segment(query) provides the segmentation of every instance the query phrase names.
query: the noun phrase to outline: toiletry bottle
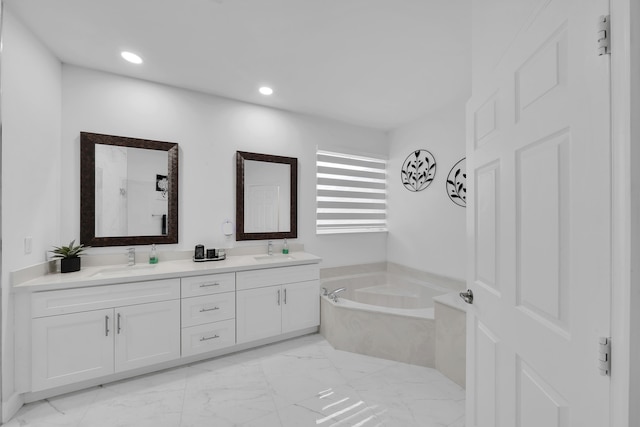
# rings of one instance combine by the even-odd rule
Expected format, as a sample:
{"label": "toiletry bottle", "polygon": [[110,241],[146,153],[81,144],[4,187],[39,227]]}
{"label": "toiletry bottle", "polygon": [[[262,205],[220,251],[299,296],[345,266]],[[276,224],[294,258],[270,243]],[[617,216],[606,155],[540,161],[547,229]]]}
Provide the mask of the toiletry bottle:
{"label": "toiletry bottle", "polygon": [[282,252],[284,254],[288,254],[289,252],[288,244],[286,239],[284,239],[284,242]]}
{"label": "toiletry bottle", "polygon": [[157,264],[158,262],[158,258],[155,244],[153,244],[151,250],[149,257],[149,263],[152,264]]}

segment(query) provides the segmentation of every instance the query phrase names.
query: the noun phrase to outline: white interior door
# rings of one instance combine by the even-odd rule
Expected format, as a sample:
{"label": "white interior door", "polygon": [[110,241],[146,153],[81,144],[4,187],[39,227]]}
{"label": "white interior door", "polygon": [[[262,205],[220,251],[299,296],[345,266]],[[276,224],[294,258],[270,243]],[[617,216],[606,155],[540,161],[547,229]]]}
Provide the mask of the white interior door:
{"label": "white interior door", "polygon": [[250,185],[247,190],[247,197],[245,201],[247,205],[245,212],[245,226],[246,232],[275,232],[279,231],[279,187],[275,185]]}
{"label": "white interior door", "polygon": [[[468,105],[467,165],[470,195],[468,210],[469,248],[468,283],[475,296],[467,317],[467,427],[581,427],[609,425],[609,377],[600,376],[597,360],[599,336],[609,336],[610,293],[610,228],[611,192],[609,91],[609,57],[596,55],[597,18],[608,13],[607,0],[551,0],[529,1],[478,0],[474,5],[474,24],[481,29],[474,48],[473,96]],[[481,54],[490,40],[501,51]],[[494,21],[503,19],[506,23],[496,25]]]}

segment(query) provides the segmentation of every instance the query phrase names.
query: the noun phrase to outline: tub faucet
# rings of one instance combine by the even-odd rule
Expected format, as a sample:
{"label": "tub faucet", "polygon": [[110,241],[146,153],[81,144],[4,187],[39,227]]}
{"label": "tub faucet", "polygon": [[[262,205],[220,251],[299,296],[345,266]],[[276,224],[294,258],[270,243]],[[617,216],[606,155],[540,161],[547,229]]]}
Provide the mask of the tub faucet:
{"label": "tub faucet", "polygon": [[126,252],[128,259],[128,266],[132,266],[135,265],[135,248],[133,247],[129,247],[131,248],[127,248],[127,252]]}
{"label": "tub faucet", "polygon": [[273,243],[270,239],[268,242],[268,254],[269,256],[273,255]]}
{"label": "tub faucet", "polygon": [[338,294],[341,292],[346,291],[346,289],[347,288],[343,287],[334,290],[328,294],[328,298],[333,301],[336,302],[338,302]]}

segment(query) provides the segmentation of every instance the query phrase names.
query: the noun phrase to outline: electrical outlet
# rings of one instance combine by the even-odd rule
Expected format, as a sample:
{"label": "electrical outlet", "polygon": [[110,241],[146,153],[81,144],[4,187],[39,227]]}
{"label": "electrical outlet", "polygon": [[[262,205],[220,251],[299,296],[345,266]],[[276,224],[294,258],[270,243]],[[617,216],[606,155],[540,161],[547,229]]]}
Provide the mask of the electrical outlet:
{"label": "electrical outlet", "polygon": [[30,236],[24,238],[24,253],[27,254],[31,254],[32,250],[32,237]]}

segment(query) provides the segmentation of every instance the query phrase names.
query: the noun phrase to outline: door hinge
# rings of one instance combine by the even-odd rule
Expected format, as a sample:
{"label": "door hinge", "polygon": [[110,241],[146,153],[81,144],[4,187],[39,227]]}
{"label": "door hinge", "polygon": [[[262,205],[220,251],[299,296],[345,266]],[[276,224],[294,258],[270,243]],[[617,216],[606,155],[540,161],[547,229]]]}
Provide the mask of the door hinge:
{"label": "door hinge", "polygon": [[611,367],[611,342],[610,338],[606,337],[599,337],[599,356],[598,360],[600,375],[605,376],[610,375]]}
{"label": "door hinge", "polygon": [[597,33],[597,47],[599,56],[610,54],[610,15],[603,15],[598,18]]}

